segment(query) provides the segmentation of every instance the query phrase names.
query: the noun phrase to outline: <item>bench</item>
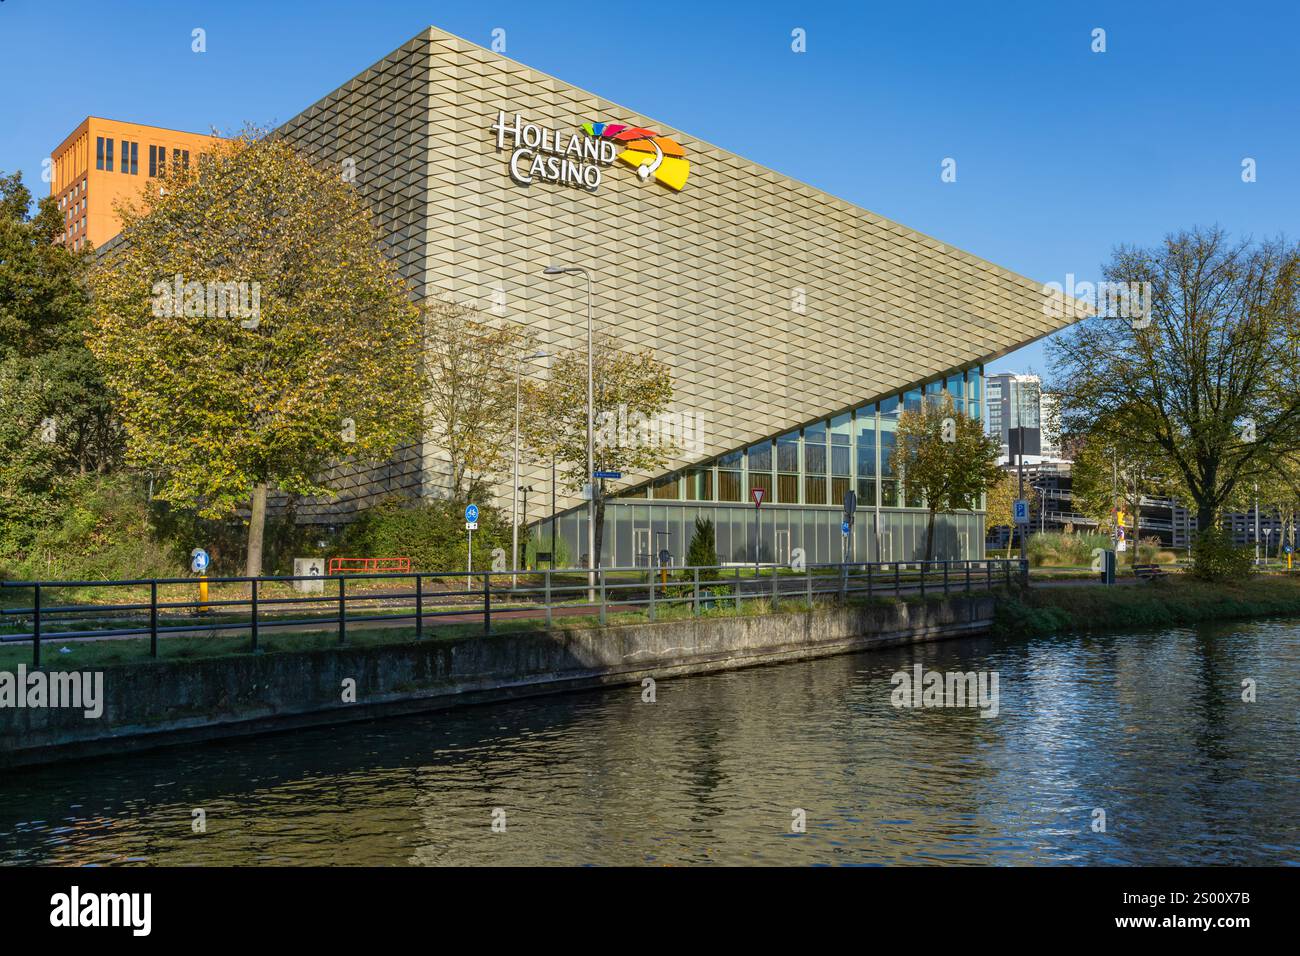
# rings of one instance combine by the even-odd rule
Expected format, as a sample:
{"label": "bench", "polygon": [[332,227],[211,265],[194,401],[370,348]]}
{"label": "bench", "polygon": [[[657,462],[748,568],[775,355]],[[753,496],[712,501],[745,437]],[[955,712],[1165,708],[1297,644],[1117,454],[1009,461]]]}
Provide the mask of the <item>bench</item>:
{"label": "bench", "polygon": [[1149,581],[1165,576],[1167,572],[1161,567],[1155,564],[1134,564],[1132,568],[1135,577],[1140,580]]}

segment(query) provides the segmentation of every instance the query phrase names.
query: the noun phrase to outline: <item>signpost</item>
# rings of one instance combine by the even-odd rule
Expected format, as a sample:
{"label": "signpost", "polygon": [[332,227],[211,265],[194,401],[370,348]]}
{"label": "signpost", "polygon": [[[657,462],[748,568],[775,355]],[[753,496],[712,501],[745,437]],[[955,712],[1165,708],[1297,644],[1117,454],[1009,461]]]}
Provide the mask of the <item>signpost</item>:
{"label": "signpost", "polygon": [[855,559],[855,541],[851,536],[854,523],[857,502],[855,492],[850,489],[845,492],[843,503],[843,512],[844,516],[841,527],[844,540],[842,547],[842,557],[848,560]]}
{"label": "signpost", "polygon": [[622,478],[622,473],[617,471],[595,471],[593,477],[599,479],[618,480]]}
{"label": "signpost", "polygon": [[751,490],[751,496],[755,504],[755,574],[757,579],[759,572],[760,548],[761,524],[760,508],[765,494],[765,488],[757,487]]}
{"label": "signpost", "polygon": [[1030,511],[1028,499],[1017,499],[1014,504],[1014,520],[1017,525],[1026,525],[1029,523]]}
{"label": "signpost", "polygon": [[208,598],[208,585],[206,571],[210,563],[210,558],[207,552],[201,548],[194,548],[191,554],[191,568],[193,572],[199,575],[199,596],[201,605],[197,610],[201,613],[208,611],[206,604]]}
{"label": "signpost", "polygon": [[475,504],[467,504],[465,511],[465,515],[467,534],[467,590],[472,589],[472,532],[477,529],[479,510]]}

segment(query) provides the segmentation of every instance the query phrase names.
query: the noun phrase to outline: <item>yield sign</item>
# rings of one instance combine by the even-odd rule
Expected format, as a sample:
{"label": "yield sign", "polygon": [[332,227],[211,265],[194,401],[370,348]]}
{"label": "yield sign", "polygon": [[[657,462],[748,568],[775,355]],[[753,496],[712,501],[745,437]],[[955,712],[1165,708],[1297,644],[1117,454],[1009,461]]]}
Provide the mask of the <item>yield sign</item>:
{"label": "yield sign", "polygon": [[756,508],[761,506],[765,491],[763,488],[754,488],[751,492]]}

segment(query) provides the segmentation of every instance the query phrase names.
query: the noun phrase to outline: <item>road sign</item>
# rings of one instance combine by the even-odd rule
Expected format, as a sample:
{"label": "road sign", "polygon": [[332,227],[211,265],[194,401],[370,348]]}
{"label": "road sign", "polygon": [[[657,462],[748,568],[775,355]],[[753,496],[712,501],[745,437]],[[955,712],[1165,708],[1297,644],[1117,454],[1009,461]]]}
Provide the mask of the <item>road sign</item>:
{"label": "road sign", "polygon": [[765,489],[757,487],[751,490],[751,495],[756,507],[760,507],[764,497]]}
{"label": "road sign", "polygon": [[841,527],[842,533],[844,536],[848,536],[850,532],[850,522],[846,521],[843,521]]}
{"label": "road sign", "polygon": [[476,523],[479,516],[479,510],[477,506],[473,504],[468,504],[465,510],[465,519],[467,523]]}
{"label": "road sign", "polygon": [[1025,499],[1017,499],[1014,504],[1014,522],[1017,524],[1028,524],[1030,519],[1029,512],[1029,502]]}
{"label": "road sign", "polygon": [[466,529],[469,531],[478,530],[478,522],[474,521],[466,521]]}
{"label": "road sign", "polygon": [[194,573],[204,573],[210,564],[210,557],[204,549],[196,548],[192,551],[191,558],[191,568]]}
{"label": "road sign", "polygon": [[1292,545],[1288,544],[1284,546],[1284,553],[1289,555],[1293,553]]}
{"label": "road sign", "polygon": [[622,478],[622,473],[617,471],[595,471],[593,474],[594,478],[599,479],[605,479],[616,480]]}
{"label": "road sign", "polygon": [[855,514],[857,504],[855,492],[851,490],[845,492],[844,503],[844,513],[846,517],[850,517]]}

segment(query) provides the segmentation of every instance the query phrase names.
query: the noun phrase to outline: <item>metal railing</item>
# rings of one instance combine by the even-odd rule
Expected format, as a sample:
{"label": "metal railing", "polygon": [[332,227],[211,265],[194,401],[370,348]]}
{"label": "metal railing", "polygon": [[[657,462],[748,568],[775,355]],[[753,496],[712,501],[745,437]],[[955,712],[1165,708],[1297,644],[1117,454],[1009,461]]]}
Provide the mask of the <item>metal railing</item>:
{"label": "metal railing", "polygon": [[[774,609],[783,601],[848,603],[861,598],[962,593],[1029,584],[1028,569],[1015,559],[879,562],[812,565],[796,570],[778,566],[727,565],[706,567],[597,569],[594,593],[589,599],[586,568],[481,572],[462,572],[375,573],[304,576],[179,578],[96,581],[0,581],[0,644],[31,643],[33,666],[40,667],[43,646],[49,642],[149,638],[149,657],[158,658],[161,638],[172,636],[212,637],[228,633],[247,635],[246,650],[259,652],[263,633],[275,629],[336,635],[332,642],[347,645],[349,629],[411,625],[418,641],[442,626],[493,634],[494,621],[513,620],[552,627],[557,617],[596,617],[602,626],[614,615],[636,614],[654,622],[672,609],[688,608],[691,616],[741,607],[745,601],[768,601]],[[59,600],[60,592],[141,591],[149,596],[117,603]],[[215,592],[187,600],[159,592],[195,589],[202,579]],[[320,593],[284,594],[299,582],[320,588]],[[9,606],[22,590],[31,592],[30,605]]]}

